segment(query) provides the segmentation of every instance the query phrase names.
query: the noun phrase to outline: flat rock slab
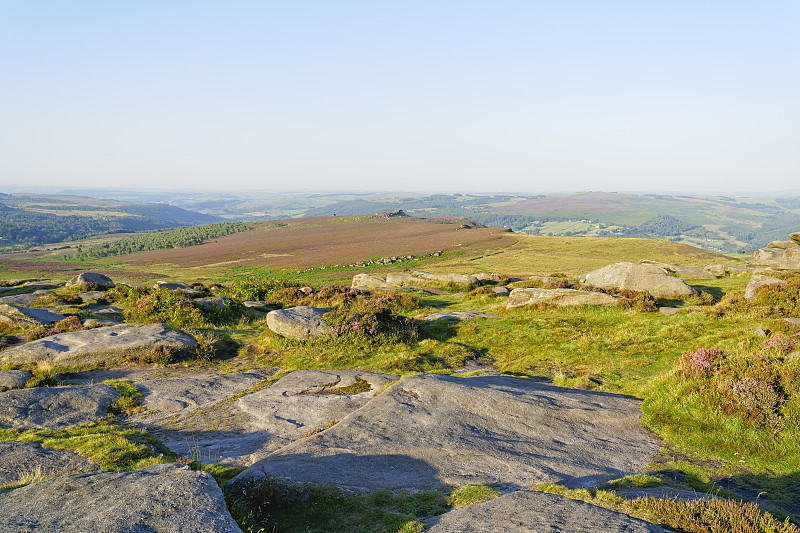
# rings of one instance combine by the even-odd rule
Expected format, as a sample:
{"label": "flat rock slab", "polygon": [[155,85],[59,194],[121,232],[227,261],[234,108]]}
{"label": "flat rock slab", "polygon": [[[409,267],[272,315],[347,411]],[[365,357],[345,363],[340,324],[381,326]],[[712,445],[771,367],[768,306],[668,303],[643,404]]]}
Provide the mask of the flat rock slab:
{"label": "flat rock slab", "polygon": [[295,482],[309,482],[357,491],[390,490],[432,490],[443,484],[457,486],[492,483],[526,487],[543,482],[553,482],[575,487],[590,486],[644,470],[649,460],[656,455],[659,445],[655,438],[643,431],[639,425],[640,401],[617,395],[559,388],[551,385],[503,376],[460,377],[431,374],[422,374],[403,379],[328,430],[284,447],[251,467],[232,481],[232,486],[243,487],[259,482],[269,475]]}
{"label": "flat rock slab", "polygon": [[193,337],[162,324],[124,324],[120,325],[57,334],[0,352],[0,364],[25,364],[46,361],[58,366],[79,365],[91,365],[103,362],[114,362],[131,356],[148,354],[156,347],[164,347],[180,355],[191,353],[197,344]]}
{"label": "flat rock slab", "polygon": [[109,533],[135,532],[168,533],[241,533],[226,507],[221,490],[209,474],[201,471],[193,471],[186,466],[164,464],[126,472],[103,471],[96,473],[65,476],[33,484],[0,494],[0,531],[82,533],[89,531]]}
{"label": "flat rock slab", "polygon": [[275,450],[333,422],[337,422],[363,406],[388,384],[398,379],[398,375],[347,370],[301,370],[292,372],[275,383],[269,388],[241,398],[237,402],[237,408],[249,415],[252,429],[263,431],[270,435],[272,441],[271,448]]}
{"label": "flat rock slab", "polygon": [[428,315],[422,318],[422,320],[427,320],[431,321],[443,319],[452,320],[459,320],[477,318],[502,318],[502,315],[496,315],[479,312],[440,312]]}
{"label": "flat rock slab", "polygon": [[599,305],[603,306],[616,305],[620,298],[605,293],[562,288],[558,289],[530,288],[516,288],[511,291],[505,308],[510,309],[540,304],[552,305],[559,307],[590,305]]}
{"label": "flat rock slab", "polygon": [[64,320],[65,316],[42,309],[32,309],[13,304],[0,304],[0,322],[12,326],[35,327],[47,326],[59,321]]}
{"label": "flat rock slab", "polygon": [[696,294],[699,292],[676,277],[670,276],[667,270],[656,265],[624,262],[606,266],[586,274],[583,282],[587,285],[603,289],[613,289],[637,291],[645,291],[655,297],[676,297]]}
{"label": "flat rock slab", "polygon": [[90,422],[101,418],[107,414],[109,406],[120,397],[115,389],[107,385],[99,384],[49,388],[36,388],[13,390],[0,393],[0,427],[20,429],[58,429]]}
{"label": "flat rock slab", "polygon": [[308,306],[296,306],[290,308],[272,311],[267,314],[267,325],[270,330],[280,335],[294,339],[305,340],[310,340],[318,338],[332,332],[332,328],[323,320],[323,315],[333,310]]}
{"label": "flat rock slab", "polygon": [[724,499],[713,494],[688,490],[678,489],[664,486],[659,487],[632,489],[617,492],[618,496],[628,499],[636,499],[646,497],[650,497],[680,501],[686,501],[702,499]]}
{"label": "flat rock slab", "polygon": [[25,370],[10,370],[6,371],[0,371],[0,392],[12,389],[20,389],[24,387],[28,380],[32,378],[32,372]]}
{"label": "flat rock slab", "polygon": [[28,307],[33,306],[38,299],[44,296],[55,294],[53,291],[47,290],[38,290],[30,293],[0,297],[0,303],[18,305]]}
{"label": "flat rock slab", "polygon": [[678,313],[683,312],[700,311],[704,311],[704,309],[697,307],[684,307],[682,308],[668,307],[659,307],[658,310],[660,314],[667,316],[672,316]]}
{"label": "flat rock slab", "polygon": [[482,503],[456,509],[426,521],[429,533],[624,533],[668,533],[662,527],[607,509],[584,502],[546,493],[530,491],[518,491]]}
{"label": "flat rock slab", "polygon": [[98,464],[71,451],[46,448],[35,442],[0,442],[0,482],[0,486],[18,481],[22,477],[28,475],[41,475],[48,478],[100,469]]}
{"label": "flat rock slab", "polygon": [[783,320],[788,323],[796,325],[800,325],[800,318],[784,318]]}

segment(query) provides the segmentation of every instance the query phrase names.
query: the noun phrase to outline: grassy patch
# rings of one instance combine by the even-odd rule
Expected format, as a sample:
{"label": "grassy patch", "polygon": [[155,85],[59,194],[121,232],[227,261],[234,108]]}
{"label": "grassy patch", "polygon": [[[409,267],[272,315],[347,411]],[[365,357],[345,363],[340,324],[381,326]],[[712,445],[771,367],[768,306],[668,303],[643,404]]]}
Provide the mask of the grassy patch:
{"label": "grassy patch", "polygon": [[129,380],[118,379],[116,380],[106,380],[101,383],[114,387],[116,391],[120,394],[120,398],[111,404],[108,411],[113,414],[130,414],[136,412],[141,405],[143,396],[139,389]]}
{"label": "grassy patch", "polygon": [[490,486],[484,485],[473,485],[460,488],[453,491],[448,499],[448,504],[455,507],[472,505],[493,499],[501,495]]}

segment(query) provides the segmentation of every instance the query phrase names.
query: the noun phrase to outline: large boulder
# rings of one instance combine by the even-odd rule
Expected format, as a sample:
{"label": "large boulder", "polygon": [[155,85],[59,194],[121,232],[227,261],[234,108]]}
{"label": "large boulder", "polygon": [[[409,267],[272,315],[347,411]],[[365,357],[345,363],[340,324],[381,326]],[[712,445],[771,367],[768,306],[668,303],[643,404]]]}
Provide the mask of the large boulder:
{"label": "large boulder", "polygon": [[20,429],[59,429],[75,425],[87,423],[101,418],[107,414],[110,405],[120,397],[119,393],[111,386],[99,384],[49,388],[35,388],[12,390],[0,393],[0,427]]}
{"label": "large boulder", "polygon": [[749,266],[758,267],[767,267],[778,270],[800,270],[800,244],[792,240],[788,241],[776,241],[772,242],[765,248],[755,250],[751,259],[748,263]]}
{"label": "large boulder", "polygon": [[209,473],[201,471],[193,471],[186,465],[160,464],[132,471],[119,472],[111,471],[65,476],[40,482],[0,494],[0,531],[51,533],[83,533],[89,531],[109,533],[138,532],[167,533],[242,533],[226,507],[222,492]]}
{"label": "large boulder", "polygon": [[622,290],[641,291],[647,292],[655,297],[677,297],[697,294],[699,292],[679,279],[670,275],[666,270],[656,265],[626,262],[622,262],[606,266],[591,272],[586,275],[583,282],[587,285],[598,288]]}
{"label": "large boulder", "polygon": [[754,274],[749,281],[745,289],[745,298],[752,301],[756,299],[756,293],[758,288],[769,285],[783,284],[787,283],[786,281],[775,277],[757,274]]}
{"label": "large boulder", "polygon": [[0,304],[0,322],[11,326],[34,327],[48,326],[54,323],[65,319],[65,316],[42,309],[32,309],[12,304]]}
{"label": "large boulder", "polygon": [[634,518],[622,513],[580,501],[557,495],[531,491],[518,491],[485,502],[456,509],[426,521],[426,531],[433,533],[548,533],[556,532],[587,533],[667,533],[662,527]]}
{"label": "large boulder", "polygon": [[425,281],[434,282],[458,284],[462,284],[466,285],[471,284],[478,284],[479,280],[475,276],[455,273],[439,274],[432,273],[421,271],[413,271],[412,275]]}
{"label": "large boulder", "polygon": [[283,336],[295,339],[312,340],[331,333],[332,329],[324,320],[323,315],[333,310],[308,306],[298,306],[290,308],[272,311],[267,314],[267,325],[271,331]]}
{"label": "large boulder", "polygon": [[72,451],[43,448],[40,443],[32,442],[0,442],[0,455],[3,459],[0,463],[0,486],[17,482],[26,476],[34,476],[40,474],[47,478],[99,469],[100,465],[79,455]]}
{"label": "large boulder", "polygon": [[80,287],[86,284],[92,284],[104,288],[111,288],[115,287],[115,284],[111,278],[100,273],[84,272],[70,279],[65,285],[67,288]]}
{"label": "large boulder", "polygon": [[24,388],[25,384],[32,378],[32,373],[27,370],[9,370],[7,371],[0,371],[0,392],[7,390]]}
{"label": "large boulder", "polygon": [[245,490],[271,476],[297,483],[308,482],[358,491],[389,490],[434,490],[442,484],[457,486],[496,483],[511,487],[526,487],[543,482],[555,482],[574,487],[589,486],[644,470],[650,459],[658,453],[659,442],[639,426],[640,401],[625,396],[559,388],[548,384],[502,376],[457,377],[433,374],[423,374],[404,378],[329,429],[282,448],[241,473],[229,486],[235,491]]}
{"label": "large boulder", "polygon": [[514,288],[509,295],[506,308],[511,309],[539,304],[545,304],[559,307],[589,305],[599,305],[603,306],[616,305],[620,298],[604,293],[569,289]]}
{"label": "large boulder", "polygon": [[58,366],[81,365],[115,362],[126,358],[146,355],[157,348],[166,350],[179,356],[193,352],[197,345],[196,340],[191,336],[162,324],[152,324],[144,325],[132,323],[86,330],[63,333],[47,337],[8,349],[0,353],[0,364],[26,364],[46,361]]}
{"label": "large boulder", "polygon": [[391,287],[392,285],[385,280],[381,278],[365,273],[354,275],[351,285],[351,288],[358,289],[363,289],[382,288]]}

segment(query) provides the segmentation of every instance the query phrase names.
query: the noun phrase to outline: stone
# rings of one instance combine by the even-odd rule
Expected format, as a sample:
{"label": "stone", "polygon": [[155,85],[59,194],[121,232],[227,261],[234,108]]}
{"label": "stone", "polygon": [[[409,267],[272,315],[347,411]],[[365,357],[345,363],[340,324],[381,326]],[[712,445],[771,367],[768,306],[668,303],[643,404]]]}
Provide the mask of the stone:
{"label": "stone", "polygon": [[106,289],[115,287],[115,284],[113,280],[107,276],[99,273],[89,272],[84,272],[70,279],[65,285],[68,288],[79,287],[85,284],[93,284]]}
{"label": "stone", "polygon": [[663,487],[641,488],[635,488],[618,491],[617,495],[629,500],[646,497],[652,497],[660,499],[665,499],[677,501],[687,501],[703,499],[703,500],[716,499],[722,500],[722,498],[713,494],[673,488],[672,487],[662,486]]}
{"label": "stone", "polygon": [[753,329],[753,333],[755,336],[762,337],[768,337],[770,332],[760,327]]}
{"label": "stone", "polygon": [[158,323],[145,325],[129,323],[119,325],[57,334],[8,349],[0,353],[0,364],[26,364],[47,361],[57,366],[90,365],[120,361],[127,358],[149,354],[156,347],[164,348],[179,356],[193,352],[197,345],[196,340],[189,335]]}
{"label": "stone", "polygon": [[545,304],[559,307],[589,305],[599,305],[603,306],[616,305],[620,298],[603,293],[570,289],[514,288],[510,293],[506,307],[510,309],[539,304]]}
{"label": "stone", "polygon": [[662,527],[629,516],[623,513],[558,495],[532,491],[520,491],[500,496],[489,501],[454,509],[444,514],[426,520],[426,531],[432,533],[581,533],[668,533]]}
{"label": "stone", "polygon": [[727,273],[727,267],[723,264],[718,264],[714,265],[708,265],[703,269],[716,277],[724,277]]}
{"label": "stone", "polygon": [[500,273],[477,273],[472,275],[477,279],[481,281],[493,281],[497,282],[502,281],[503,277]]}
{"label": "stone", "polygon": [[8,370],[6,371],[0,371],[0,392],[7,390],[24,388],[25,384],[32,378],[32,373],[27,370]]}
{"label": "stone", "polygon": [[10,326],[37,327],[48,326],[54,323],[65,319],[65,316],[42,309],[32,309],[12,304],[0,304],[0,322]]}
{"label": "stone", "polygon": [[28,283],[24,286],[27,289],[33,288],[34,289],[41,289],[41,290],[58,288],[64,286],[66,282],[60,281],[44,280],[46,281],[36,281]]}
{"label": "stone", "polygon": [[77,297],[80,297],[83,302],[89,302],[93,300],[98,300],[96,299],[101,298],[105,295],[103,291],[91,291],[87,292],[79,293]]}
{"label": "stone", "polygon": [[34,375],[28,370],[0,370],[0,392],[1,392],[13,389],[22,389],[28,381]]}
{"label": "stone", "polygon": [[475,276],[455,273],[441,274],[437,274],[421,271],[415,271],[411,273],[416,277],[426,281],[457,284],[478,284],[479,280]]}
{"label": "stone", "polygon": [[425,281],[407,272],[397,272],[393,273],[388,273],[386,277],[386,284],[391,287],[413,284],[414,283],[422,283]]}
{"label": "stone", "polygon": [[607,290],[609,289],[639,291],[646,291],[654,297],[678,297],[698,294],[697,290],[688,285],[680,279],[669,275],[667,271],[655,265],[622,262],[603,267],[587,274],[584,281],[586,285]]}
{"label": "stone", "polygon": [[641,401],[629,397],[589,391],[565,389],[546,384],[504,376],[459,377],[434,374],[419,374],[400,380],[328,430],[287,445],[245,470],[227,486],[237,493],[272,476],[293,483],[312,483],[360,492],[379,490],[433,490],[444,484],[455,486],[497,483],[513,488],[527,487],[547,481],[574,487],[596,486],[607,481],[645,470],[649,461],[658,453],[659,442],[639,425]]}
{"label": "stone", "polygon": [[307,306],[297,306],[290,308],[272,311],[267,314],[267,325],[271,331],[283,336],[295,339],[312,340],[331,333],[333,329],[323,320],[323,315],[333,310]]}
{"label": "stone", "polygon": [[153,288],[161,288],[169,290],[182,290],[186,291],[193,290],[191,286],[183,282],[171,282],[157,281]]}
{"label": "stone", "polygon": [[481,312],[441,312],[437,313],[433,313],[422,318],[422,320],[434,321],[435,320],[459,320],[477,318],[502,318],[502,315],[494,315]]}
{"label": "stone", "polygon": [[776,241],[771,243],[765,248],[759,249],[754,251],[752,257],[748,263],[748,266],[755,267],[767,267],[778,270],[800,270],[800,244],[793,241]]}
{"label": "stone", "polygon": [[800,232],[796,232],[789,235],[790,239],[797,244],[800,245]]}
{"label": "stone", "polygon": [[383,288],[392,286],[387,281],[381,278],[367,274],[362,273],[354,276],[350,288],[359,289]]}
{"label": "stone", "polygon": [[17,482],[25,476],[42,476],[47,478],[99,469],[100,465],[79,455],[72,451],[43,448],[41,444],[36,442],[0,442],[0,455],[3,459],[0,463],[0,486]]}
{"label": "stone", "polygon": [[241,302],[244,307],[258,310],[263,309],[269,307],[268,302],[264,301],[243,301]]}
{"label": "stone", "polygon": [[27,307],[32,307],[39,298],[50,295],[57,294],[49,290],[38,290],[31,293],[21,294],[10,296],[0,297],[0,303],[5,304],[10,304],[19,305]]}
{"label": "stone", "polygon": [[110,404],[121,397],[113,387],[101,385],[84,385],[50,388],[33,388],[13,390],[0,393],[0,427],[20,429],[58,429],[90,422],[106,416]]}
{"label": "stone", "polygon": [[57,533],[82,533],[93,531],[108,533],[139,532],[162,533],[242,533],[226,508],[222,492],[210,474],[203,471],[193,471],[187,465],[161,464],[130,471],[110,471],[64,476],[36,483],[0,494],[0,530],[18,532]]}
{"label": "stone", "polygon": [[680,308],[663,306],[658,308],[659,313],[666,316],[672,316],[676,314],[681,312],[700,311],[704,311],[704,309],[697,307],[684,307]]}
{"label": "stone", "polygon": [[209,309],[224,309],[232,301],[231,299],[217,296],[213,296],[211,297],[207,297],[196,299],[195,298],[194,302],[202,307]]}
{"label": "stone", "polygon": [[784,318],[783,320],[788,323],[795,325],[800,325],[800,318]]}
{"label": "stone", "polygon": [[304,286],[299,289],[299,291],[307,295],[313,294],[315,292],[313,288],[313,287],[308,286]]}
{"label": "stone", "polygon": [[508,288],[504,286],[500,286],[496,287],[492,287],[491,289],[494,294],[500,296],[505,296],[509,295],[510,292]]}
{"label": "stone", "polygon": [[764,286],[783,284],[787,283],[786,281],[775,277],[757,274],[753,274],[745,289],[744,297],[751,301],[755,300],[756,298],[757,289]]}

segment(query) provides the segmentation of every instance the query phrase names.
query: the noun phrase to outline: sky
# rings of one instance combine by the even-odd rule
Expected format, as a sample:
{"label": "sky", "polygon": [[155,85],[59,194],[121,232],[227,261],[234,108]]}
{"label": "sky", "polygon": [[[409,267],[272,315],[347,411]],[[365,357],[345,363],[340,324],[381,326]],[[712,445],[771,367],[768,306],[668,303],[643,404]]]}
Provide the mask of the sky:
{"label": "sky", "polygon": [[104,1],[0,0],[0,187],[83,187],[248,190],[393,190],[469,192],[573,192],[585,190],[659,192],[776,192],[800,189],[800,1],[629,0],[363,1]]}

